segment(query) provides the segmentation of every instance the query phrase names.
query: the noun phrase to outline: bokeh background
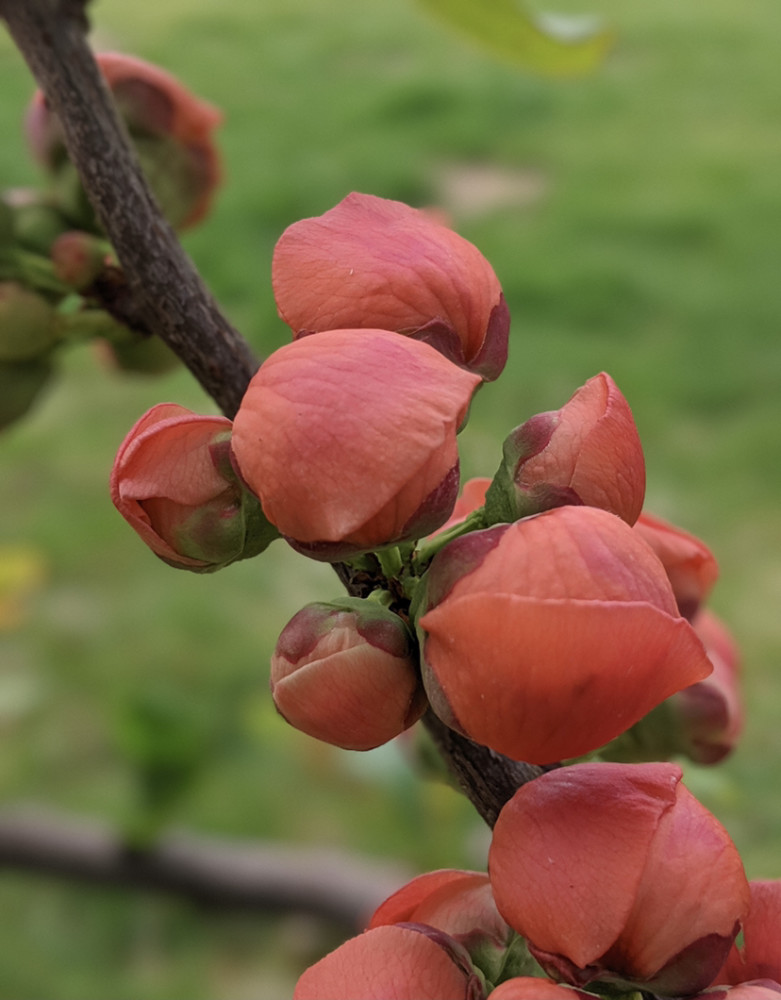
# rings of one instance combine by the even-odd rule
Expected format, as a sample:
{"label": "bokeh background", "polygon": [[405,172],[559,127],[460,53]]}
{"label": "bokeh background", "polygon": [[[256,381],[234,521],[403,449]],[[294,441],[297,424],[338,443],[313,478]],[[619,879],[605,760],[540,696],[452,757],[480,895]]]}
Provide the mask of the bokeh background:
{"label": "bokeh background", "polygon": [[[446,209],[457,229],[485,252],[501,279],[513,316],[510,364],[499,382],[482,390],[461,440],[464,476],[493,474],[504,433],[537,411],[558,408],[584,380],[602,369],[612,374],[632,405],[648,457],[648,508],[704,538],[723,568],[711,605],[729,623],[743,650],[748,723],[740,749],[718,770],[686,768],[688,784],[724,822],[741,850],[750,876],[781,877],[781,798],[776,790],[781,748],[781,617],[781,336],[781,73],[778,59],[781,9],[775,0],[633,3],[603,0],[557,3],[557,10],[598,13],[613,25],[618,40],[602,69],[584,80],[543,80],[496,61],[407,0],[164,0],[94,0],[94,45],[131,52],[163,65],[222,110],[226,183],[210,219],[184,243],[227,313],[262,355],[290,336],[276,315],[270,284],[271,249],[286,224],[329,208],[352,189]],[[419,782],[398,746],[354,755],[322,747],[288,729],[275,715],[267,691],[267,662],[278,631],[303,602],[339,593],[333,573],[276,543],[265,555],[208,578],[173,571],[154,558],[123,524],[108,500],[106,480],[115,450],[134,419],[155,402],[169,400],[211,413],[213,406],[184,371],[149,381],[107,374],[88,347],[64,353],[60,378],[33,413],[0,438],[0,547],[26,562],[38,584],[18,608],[7,609],[0,637],[0,807],[30,801],[131,829],[139,810],[137,719],[162,719],[160,730],[190,748],[193,772],[171,812],[172,825],[214,836],[337,846],[370,858],[399,860],[410,869],[484,864],[486,834],[468,806],[445,785]],[[239,1000],[287,996],[298,970],[333,943],[330,930],[298,916],[224,914],[153,894],[74,885],[0,870],[0,999]],[[19,122],[34,85],[20,57],[0,32],[0,187],[39,183],[23,147]]]}

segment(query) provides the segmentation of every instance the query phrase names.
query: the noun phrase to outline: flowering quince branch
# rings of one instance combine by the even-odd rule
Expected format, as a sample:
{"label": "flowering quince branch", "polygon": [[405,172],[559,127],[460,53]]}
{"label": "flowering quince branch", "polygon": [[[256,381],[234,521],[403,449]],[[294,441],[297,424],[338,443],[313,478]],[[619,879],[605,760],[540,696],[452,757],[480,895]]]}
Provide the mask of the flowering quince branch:
{"label": "flowering quince branch", "polygon": [[[102,271],[104,304],[133,329],[158,333],[182,359],[228,418],[235,414],[257,364],[248,346],[221,314],[161,214],[136,163],[136,158],[105,90],[85,39],[84,3],[0,0],[0,14],[62,124],[69,155],[79,170],[85,190],[123,267]],[[429,712],[423,718],[447,765],[483,817],[492,824],[502,806],[521,783],[539,773],[539,769],[511,761],[447,728]],[[469,353],[496,370],[506,349],[506,310],[499,287],[490,269],[486,272],[488,293],[467,307],[459,302],[457,291],[451,293],[451,320],[469,336]],[[336,561],[335,570],[350,594],[363,597],[375,590],[382,571],[371,560],[368,567]],[[474,309],[483,309],[498,331],[492,352],[482,348]],[[454,353],[465,356],[450,323],[440,323],[437,329],[420,332],[421,338],[449,342]],[[404,221],[412,239],[420,239],[418,215],[409,209]],[[162,558],[170,556],[163,538],[156,547]],[[284,282],[284,254],[274,262]],[[446,238],[463,247],[461,239],[452,233]],[[199,562],[198,557],[184,555],[185,563]]]}
{"label": "flowering quince branch", "polygon": [[[87,52],[74,9],[32,0],[23,8],[0,0],[0,9],[61,121],[67,148],[145,315],[223,408],[225,417],[201,416],[174,404],[159,404],[139,419],[118,449],[110,491],[117,509],[158,557],[173,567],[206,573],[261,553],[280,536],[298,553],[334,565],[351,596],[308,604],[282,629],[271,663],[271,693],[277,709],[291,724],[319,740],[357,751],[380,746],[422,719],[448,767],[493,831],[487,872],[436,871],[410,882],[379,907],[365,930],[306,971],[296,987],[295,1000],[393,997],[402,1000],[568,1000],[603,996],[762,1000],[781,993],[781,912],[779,883],[748,883],[737,851],[723,827],[684,787],[674,755],[714,764],[731,751],[742,725],[735,643],[703,604],[718,575],[714,557],[699,540],[643,511],[646,464],[629,405],[608,373],[596,374],[559,410],[535,415],[507,435],[494,479],[460,484],[458,440],[476,390],[500,375],[507,356],[509,313],[494,270],[480,252],[430,214],[384,199],[354,193],[321,217],[297,221],[280,237],[271,274],[278,310],[294,336],[257,370],[245,346],[210,303],[134,166],[129,176],[134,205],[150,225],[141,232],[113,209],[127,194],[115,185],[129,151],[115,115],[100,123],[84,112],[85,95],[103,109],[110,105],[91,57],[71,80],[63,65]],[[141,262],[171,252],[195,290],[196,312],[174,298],[156,308],[157,280]],[[34,150],[44,161],[57,134],[43,98],[35,100],[27,121]],[[118,104],[127,60],[103,57],[101,68]],[[211,192],[202,188],[175,216],[183,226],[203,215]],[[170,136],[185,140],[180,162],[192,166],[192,133],[172,110]],[[132,60],[129,71],[157,81],[176,106],[175,85]],[[207,143],[194,155],[213,181],[216,161]],[[107,158],[96,154],[101,127],[113,138]]]}
{"label": "flowering quince branch", "polygon": [[119,259],[128,287],[120,297],[124,315],[135,326],[159,335],[180,357],[227,416],[233,416],[257,364],[248,345],[219,310],[160,211],[139,168],[137,158],[109,97],[84,34],[83,5],[58,3],[53,0],[0,0],[0,14],[46,97],[60,119],[69,156],[78,169],[86,191]]}

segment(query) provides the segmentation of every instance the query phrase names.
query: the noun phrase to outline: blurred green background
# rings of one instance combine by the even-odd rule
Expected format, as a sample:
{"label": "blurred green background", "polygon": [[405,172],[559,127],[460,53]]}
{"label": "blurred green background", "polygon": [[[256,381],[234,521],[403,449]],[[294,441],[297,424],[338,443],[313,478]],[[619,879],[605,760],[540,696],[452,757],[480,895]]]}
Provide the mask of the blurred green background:
{"label": "blurred green background", "polygon": [[[261,354],[271,351],[290,335],[276,316],[270,285],[271,250],[286,224],[326,210],[353,189],[447,209],[456,228],[485,252],[501,279],[513,316],[511,360],[501,380],[481,392],[461,444],[464,475],[493,474],[503,434],[535,412],[559,407],[592,373],[609,370],[629,400],[647,450],[648,508],[699,535],[713,547],[723,571],[712,602],[743,646],[748,723],[740,749],[714,772],[687,768],[688,784],[725,823],[744,856],[749,876],[781,877],[781,805],[776,776],[781,756],[781,618],[781,399],[781,169],[778,41],[781,9],[775,0],[633,3],[603,0],[557,3],[557,10],[600,13],[617,31],[617,45],[598,74],[579,81],[544,80],[502,64],[430,18],[410,0],[264,0],[95,0],[92,10],[95,46],[128,51],[163,65],[226,112],[221,131],[227,181],[210,219],[184,242],[220,303]],[[127,722],[151,703],[206,760],[177,804],[172,823],[207,834],[334,845],[406,862],[411,869],[483,864],[486,834],[466,804],[444,786],[418,782],[397,747],[354,756],[313,744],[276,719],[267,691],[267,662],[278,631],[303,602],[339,593],[332,571],[276,544],[263,556],[208,578],[173,571],[154,558],[123,524],[107,499],[107,475],[118,443],[144,409],[165,399],[210,412],[214,408],[185,372],[150,381],[106,374],[88,347],[63,354],[61,377],[36,410],[0,440],[0,546],[27,546],[43,564],[43,579],[14,628],[0,633],[0,795],[4,804],[32,800],[127,826],[136,811],[139,792]],[[67,885],[0,871],[0,999],[256,1000],[287,995],[298,968],[331,944],[324,930],[296,919],[224,915],[152,895]],[[19,125],[33,82],[5,34],[0,35],[0,187],[40,182],[23,149]]]}

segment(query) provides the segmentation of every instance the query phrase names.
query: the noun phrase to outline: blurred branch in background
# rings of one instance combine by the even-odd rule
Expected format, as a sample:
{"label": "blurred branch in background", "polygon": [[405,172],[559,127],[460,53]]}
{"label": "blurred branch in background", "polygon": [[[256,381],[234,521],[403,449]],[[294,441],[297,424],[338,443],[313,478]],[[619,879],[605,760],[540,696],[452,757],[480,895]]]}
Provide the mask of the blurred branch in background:
{"label": "blurred branch in background", "polygon": [[345,930],[361,929],[375,907],[409,877],[409,871],[399,864],[357,859],[354,854],[330,850],[209,839],[176,832],[164,834],[152,850],[132,851],[103,823],[78,819],[47,809],[19,806],[0,810],[0,865],[91,883],[176,894],[197,903],[227,909],[296,912],[322,917],[344,926]]}

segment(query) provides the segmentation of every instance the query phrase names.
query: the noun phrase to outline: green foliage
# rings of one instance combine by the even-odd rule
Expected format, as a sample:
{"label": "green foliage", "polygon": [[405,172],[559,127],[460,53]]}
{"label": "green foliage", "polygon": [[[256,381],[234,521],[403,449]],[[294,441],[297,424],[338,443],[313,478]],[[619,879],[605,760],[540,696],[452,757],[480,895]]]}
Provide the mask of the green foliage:
{"label": "green foliage", "polygon": [[534,15],[515,0],[417,0],[423,7],[483,46],[495,56],[507,60],[528,71],[552,75],[573,76],[591,72],[600,64],[614,41],[613,33],[601,26],[591,18]]}

